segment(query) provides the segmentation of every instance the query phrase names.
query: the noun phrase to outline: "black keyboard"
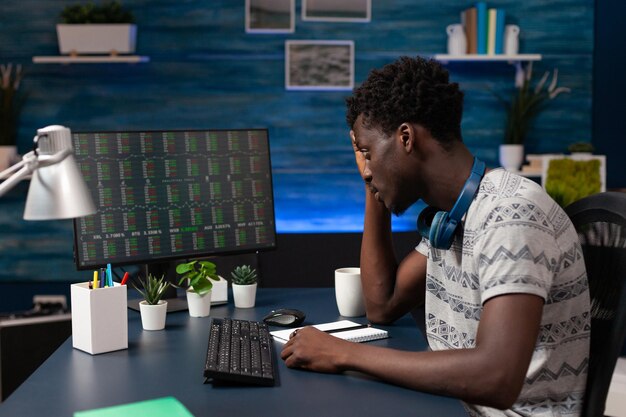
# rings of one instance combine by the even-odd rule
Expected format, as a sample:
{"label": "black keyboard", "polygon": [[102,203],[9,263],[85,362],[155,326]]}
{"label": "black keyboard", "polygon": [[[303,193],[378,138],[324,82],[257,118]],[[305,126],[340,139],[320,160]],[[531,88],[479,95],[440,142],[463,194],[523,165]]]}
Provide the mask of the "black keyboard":
{"label": "black keyboard", "polygon": [[213,318],[210,328],[207,355],[204,373],[205,378],[215,381],[226,381],[247,384],[252,384],[270,386],[274,385],[276,377],[273,359],[273,342],[266,324],[262,322],[240,320],[227,318],[221,319]]}

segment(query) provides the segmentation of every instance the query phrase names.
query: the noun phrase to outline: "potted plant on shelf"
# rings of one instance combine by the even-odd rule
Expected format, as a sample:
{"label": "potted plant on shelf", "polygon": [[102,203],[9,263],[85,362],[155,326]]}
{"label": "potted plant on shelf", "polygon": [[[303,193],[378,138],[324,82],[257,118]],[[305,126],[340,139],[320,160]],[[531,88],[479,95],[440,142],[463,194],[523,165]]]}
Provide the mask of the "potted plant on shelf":
{"label": "potted plant on shelf", "polygon": [[547,71],[533,89],[532,84],[532,62],[530,62],[525,71],[519,71],[520,77],[516,77],[516,89],[511,99],[507,100],[496,94],[497,98],[506,106],[507,114],[504,141],[499,150],[499,162],[506,170],[518,171],[523,163],[524,153],[524,143],[527,134],[536,116],[554,99],[561,93],[570,92],[570,88],[562,87],[557,87],[558,69],[553,69],[551,83],[545,87],[551,72]]}
{"label": "potted plant on shelf", "polygon": [[61,14],[63,23],[57,25],[57,31],[60,53],[73,55],[84,54],[109,54],[114,56],[118,54],[130,54],[135,52],[137,26],[134,24],[134,18],[131,12],[127,10],[117,1],[109,1],[97,6],[93,3],[71,5],[66,7]]}
{"label": "potted plant on shelf", "polygon": [[177,265],[176,272],[181,275],[179,285],[184,285],[186,282],[186,293],[190,317],[205,317],[210,314],[211,300],[211,295],[213,284],[210,280],[219,281],[220,279],[216,272],[216,267],[214,263],[207,261],[199,261],[195,260]]}
{"label": "potted plant on shelf", "polygon": [[167,310],[167,301],[161,299],[169,286],[169,282],[165,281],[165,277],[157,278],[153,274],[149,274],[145,280],[140,280],[140,287],[132,283],[136,290],[143,296],[144,300],[139,303],[143,330],[161,330],[165,327],[165,323]]}
{"label": "potted plant on shelf", "polygon": [[249,308],[254,307],[255,303],[257,286],[257,271],[248,265],[237,266],[231,273],[233,293],[235,307],[242,308]]}
{"label": "potted plant on shelf", "polygon": [[23,75],[22,66],[10,63],[0,65],[0,172],[8,168],[14,161],[17,155],[17,134],[20,112],[25,100],[25,96],[20,88],[19,89]]}

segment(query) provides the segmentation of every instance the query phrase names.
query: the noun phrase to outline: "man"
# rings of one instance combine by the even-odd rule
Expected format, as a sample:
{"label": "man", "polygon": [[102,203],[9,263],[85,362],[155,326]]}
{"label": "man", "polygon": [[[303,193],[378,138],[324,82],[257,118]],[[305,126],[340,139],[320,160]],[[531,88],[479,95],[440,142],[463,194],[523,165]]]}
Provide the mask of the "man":
{"label": "man", "polygon": [[[534,182],[500,169],[481,171],[462,141],[460,128],[463,96],[456,83],[449,83],[447,71],[432,60],[404,58],[373,72],[348,100],[347,120],[359,170],[366,184],[366,209],[361,254],[361,275],[368,319],[375,323],[390,323],[425,302],[427,336],[431,351],[421,352],[396,351],[371,345],[346,342],[307,326],[293,335],[280,354],[288,366],[322,372],[360,371],[389,382],[422,391],[461,398],[470,415],[579,415],[585,387],[589,347],[589,294],[582,254],[576,232],[563,210]],[[443,211],[432,222],[443,220],[466,199],[459,226],[453,228],[448,243],[431,232],[399,265],[395,260],[391,238],[391,213],[400,214],[419,199]],[[430,218],[420,218],[426,230]]]}

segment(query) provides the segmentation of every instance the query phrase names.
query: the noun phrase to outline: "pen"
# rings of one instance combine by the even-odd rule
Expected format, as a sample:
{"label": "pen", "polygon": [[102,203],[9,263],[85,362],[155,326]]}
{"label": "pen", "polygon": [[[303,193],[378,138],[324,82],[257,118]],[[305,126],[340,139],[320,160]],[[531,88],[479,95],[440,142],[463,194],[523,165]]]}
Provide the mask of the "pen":
{"label": "pen", "polygon": [[98,271],[94,271],[93,276],[92,289],[98,288]]}
{"label": "pen", "polygon": [[113,287],[112,272],[110,263],[108,263],[106,268],[107,284],[109,287]]}
{"label": "pen", "polygon": [[372,327],[371,326],[371,324],[362,324],[364,325],[359,325],[341,328],[332,329],[328,330],[324,330],[325,333],[333,333],[346,331],[359,329]]}
{"label": "pen", "polygon": [[127,272],[125,272],[123,278],[121,282],[121,285],[126,285],[126,283],[129,277],[129,273]]}
{"label": "pen", "polygon": [[99,286],[100,288],[104,288],[105,286],[105,272],[104,268],[100,268],[100,281]]}

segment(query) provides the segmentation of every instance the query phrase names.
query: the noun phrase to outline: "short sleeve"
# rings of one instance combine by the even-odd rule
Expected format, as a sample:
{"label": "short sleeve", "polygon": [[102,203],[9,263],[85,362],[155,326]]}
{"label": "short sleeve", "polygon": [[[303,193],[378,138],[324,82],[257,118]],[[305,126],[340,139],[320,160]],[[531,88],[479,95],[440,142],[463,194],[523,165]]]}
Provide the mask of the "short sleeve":
{"label": "short sleeve", "polygon": [[430,246],[428,239],[422,237],[420,242],[419,243],[414,249],[423,255],[428,259],[428,255]]}
{"label": "short sleeve", "polygon": [[488,299],[502,294],[521,293],[534,294],[546,300],[557,268],[559,252],[553,229],[545,214],[534,205],[515,199],[507,199],[491,210],[480,231],[477,235],[474,251],[478,263],[477,267],[481,291],[481,303],[485,303]]}

